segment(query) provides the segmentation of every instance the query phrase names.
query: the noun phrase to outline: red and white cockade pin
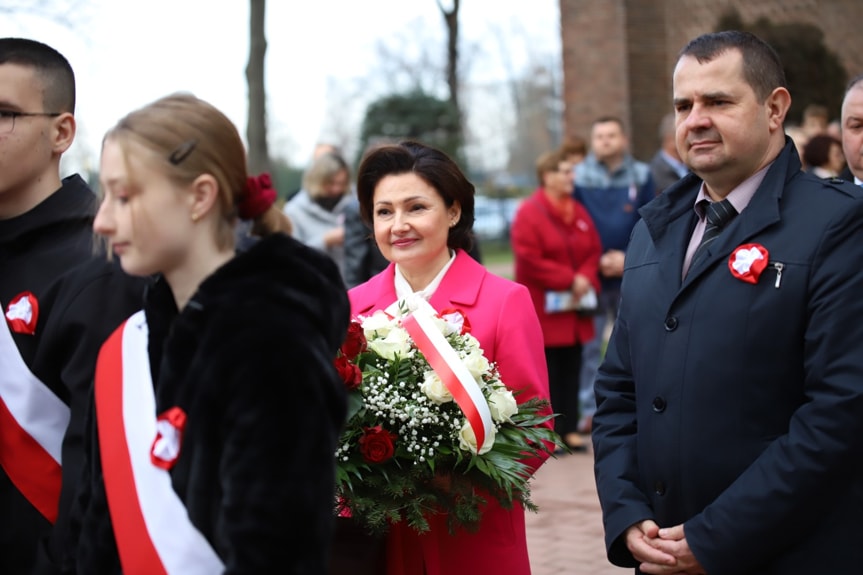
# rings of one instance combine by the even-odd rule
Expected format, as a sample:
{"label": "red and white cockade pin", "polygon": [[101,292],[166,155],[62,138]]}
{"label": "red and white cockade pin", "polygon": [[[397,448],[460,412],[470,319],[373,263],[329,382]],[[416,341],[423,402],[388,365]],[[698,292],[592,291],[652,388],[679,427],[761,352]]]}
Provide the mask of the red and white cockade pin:
{"label": "red and white cockade pin", "polygon": [[733,276],[747,283],[755,284],[768,264],[768,250],[759,244],[745,244],[736,248],[732,253],[728,262],[729,268]]}
{"label": "red and white cockade pin", "polygon": [[6,320],[11,331],[17,333],[31,335],[35,334],[39,311],[38,299],[29,291],[25,291],[14,297],[9,304],[5,313]]}
{"label": "red and white cockade pin", "polygon": [[463,311],[457,308],[446,308],[439,313],[440,317],[445,321],[455,327],[461,335],[464,335],[471,332],[471,325]]}
{"label": "red and white cockade pin", "polygon": [[180,452],[183,434],[186,423],[186,414],[180,407],[172,407],[158,416],[156,424],[156,436],[151,448],[151,461],[155,466],[165,470],[171,469],[176,462]]}

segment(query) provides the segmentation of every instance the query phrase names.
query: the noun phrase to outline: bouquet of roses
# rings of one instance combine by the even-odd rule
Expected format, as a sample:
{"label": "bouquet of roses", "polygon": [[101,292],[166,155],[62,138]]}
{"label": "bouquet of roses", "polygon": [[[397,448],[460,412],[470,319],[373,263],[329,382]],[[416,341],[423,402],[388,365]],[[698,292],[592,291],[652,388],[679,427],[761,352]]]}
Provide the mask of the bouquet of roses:
{"label": "bouquet of roses", "polygon": [[563,447],[558,436],[543,424],[552,418],[547,400],[533,399],[519,404],[499,376],[496,364],[487,361],[477,339],[470,334],[469,320],[458,310],[445,310],[438,315],[425,301],[424,306],[409,315],[403,307],[393,316],[381,311],[351,321],[346,340],[334,361],[349,390],[348,420],[337,449],[337,513],[353,517],[371,533],[382,533],[391,524],[406,521],[418,533],[429,530],[427,515],[446,512],[451,531],[457,526],[477,528],[486,497],[495,497],[505,509],[517,503],[532,511],[537,511],[529,496],[530,471],[525,459]]}

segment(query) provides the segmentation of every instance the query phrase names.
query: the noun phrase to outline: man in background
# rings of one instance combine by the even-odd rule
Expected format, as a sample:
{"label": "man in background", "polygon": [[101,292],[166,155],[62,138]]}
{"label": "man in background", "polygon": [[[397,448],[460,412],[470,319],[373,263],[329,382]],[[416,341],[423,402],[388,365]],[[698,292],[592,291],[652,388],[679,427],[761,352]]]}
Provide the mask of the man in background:
{"label": "man in background", "polygon": [[575,167],[574,196],[588,211],[600,236],[603,252],[600,261],[600,278],[601,288],[595,319],[595,338],[584,345],[580,381],[582,413],[579,424],[580,432],[590,432],[592,415],[595,410],[593,384],[601,357],[601,351],[606,339],[606,326],[616,317],[624,258],[631,231],[639,218],[638,209],[655,197],[656,190],[648,165],[633,158],[628,151],[628,139],[621,119],[614,117],[600,117],[592,123],[590,138],[590,151],[585,159]]}
{"label": "man in background", "polygon": [[674,114],[670,113],[663,117],[659,127],[659,134],[660,146],[649,164],[656,188],[657,195],[662,192],[688,174],[689,170],[681,160],[675,143],[675,121]]}
{"label": "man in background", "polygon": [[854,78],[849,84],[844,97],[841,113],[841,134],[844,154],[847,162],[847,166],[853,176],[853,181],[858,185],[863,185],[863,73]]}

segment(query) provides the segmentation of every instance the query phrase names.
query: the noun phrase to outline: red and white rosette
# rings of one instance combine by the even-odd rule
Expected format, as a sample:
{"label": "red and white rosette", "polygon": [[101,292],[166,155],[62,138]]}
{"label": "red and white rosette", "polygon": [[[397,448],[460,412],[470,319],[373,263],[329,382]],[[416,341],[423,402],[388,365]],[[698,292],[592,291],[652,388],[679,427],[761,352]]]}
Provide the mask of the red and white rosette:
{"label": "red and white rosette", "polygon": [[756,284],[761,274],[767,266],[769,254],[766,248],[759,244],[751,243],[739,246],[734,250],[729,258],[728,264],[731,272],[734,277],[748,283]]}
{"label": "red and white rosette", "polygon": [[35,334],[39,311],[39,306],[37,298],[30,292],[25,291],[17,295],[11,300],[5,313],[5,317],[11,331],[17,333],[31,335]]}
{"label": "red and white rosette", "polygon": [[161,469],[170,470],[174,466],[178,458],[182,442],[182,437],[186,423],[186,413],[180,408],[175,406],[167,410],[158,416],[156,423],[156,437],[151,448],[150,456],[152,464]]}
{"label": "red and white rosette", "polygon": [[402,324],[430,365],[452,395],[456,403],[464,414],[476,437],[477,453],[483,453],[491,448],[494,441],[493,422],[489,406],[478,384],[458,355],[435,324],[434,318],[439,314],[422,298],[416,298],[411,303],[412,313],[402,318]]}
{"label": "red and white rosette", "polygon": [[55,393],[33,374],[21,355],[12,333],[34,335],[38,317],[38,301],[31,292],[22,292],[11,301],[0,322],[0,465],[10,480],[26,499],[51,523],[56,520],[61,489],[62,471],[61,465],[62,441],[70,419],[70,409]]}

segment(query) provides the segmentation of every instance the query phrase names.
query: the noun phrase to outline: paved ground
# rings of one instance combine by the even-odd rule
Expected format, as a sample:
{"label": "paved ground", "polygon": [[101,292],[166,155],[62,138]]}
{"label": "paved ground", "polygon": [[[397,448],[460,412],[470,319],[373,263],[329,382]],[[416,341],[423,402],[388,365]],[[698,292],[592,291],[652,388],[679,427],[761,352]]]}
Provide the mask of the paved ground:
{"label": "paved ground", "polygon": [[[577,453],[550,460],[540,468],[532,483],[532,499],[540,508],[539,513],[526,513],[528,543],[533,575],[628,575],[634,570],[615,567],[608,562],[605,553],[600,507],[596,493],[593,471],[593,451],[586,453]],[[487,267],[495,274],[512,278],[512,264],[499,264]]]}
{"label": "paved ground", "polygon": [[539,513],[526,513],[528,543],[533,575],[624,575],[633,571],[619,568],[608,563],[605,554],[600,509],[596,493],[593,472],[593,456],[591,452],[566,455],[550,460],[540,468],[532,483],[532,499],[540,508]]}

